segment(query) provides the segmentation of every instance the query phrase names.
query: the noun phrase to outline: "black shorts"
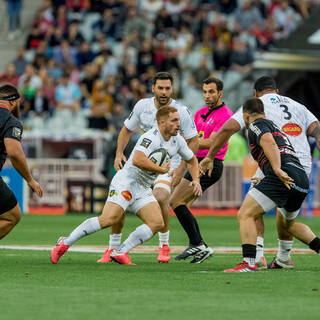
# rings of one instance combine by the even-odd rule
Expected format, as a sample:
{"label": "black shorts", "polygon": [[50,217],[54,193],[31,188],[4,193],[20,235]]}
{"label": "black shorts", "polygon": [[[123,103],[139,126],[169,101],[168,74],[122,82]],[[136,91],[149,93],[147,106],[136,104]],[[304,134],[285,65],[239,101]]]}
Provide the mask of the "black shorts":
{"label": "black shorts", "polygon": [[[203,192],[218,181],[221,177],[223,172],[223,161],[215,158],[214,161],[214,167],[210,178],[207,171],[205,175],[204,175],[200,177],[200,184]],[[189,172],[185,172],[187,173],[184,176],[184,178],[192,182],[192,178]],[[203,158],[197,158],[199,163]]]}
{"label": "black shorts", "polygon": [[2,177],[0,177],[0,215],[12,209],[16,206],[17,202],[17,200],[14,194],[7,184],[3,181]]}
{"label": "black shorts", "polygon": [[297,167],[289,164],[282,165],[282,170],[286,172],[294,181],[294,185],[289,190],[277,176],[273,173],[266,176],[257,184],[254,187],[266,196],[277,204],[277,207],[282,208],[289,212],[293,212],[299,209],[308,193],[309,187],[309,180],[307,175],[304,170]]}

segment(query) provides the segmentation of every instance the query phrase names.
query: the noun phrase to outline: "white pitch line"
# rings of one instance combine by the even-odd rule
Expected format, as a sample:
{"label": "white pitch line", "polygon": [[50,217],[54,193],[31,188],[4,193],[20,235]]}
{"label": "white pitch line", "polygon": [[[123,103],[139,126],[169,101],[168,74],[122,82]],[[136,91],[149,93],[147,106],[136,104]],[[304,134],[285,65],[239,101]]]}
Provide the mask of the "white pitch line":
{"label": "white pitch line", "polygon": [[[21,250],[47,251],[51,251],[54,246],[44,245],[27,245],[23,246],[17,245],[0,245],[0,249]],[[77,252],[96,253],[101,253],[105,251],[106,247],[104,246],[72,246],[69,251]],[[132,253],[158,253],[158,246],[139,246],[131,250]],[[240,253],[242,252],[240,247],[213,247],[214,253]],[[309,254],[314,252],[309,249],[295,248],[290,251],[292,253]],[[180,253],[187,247],[183,246],[170,246],[171,253]],[[277,248],[265,248],[265,253],[277,253]]]}

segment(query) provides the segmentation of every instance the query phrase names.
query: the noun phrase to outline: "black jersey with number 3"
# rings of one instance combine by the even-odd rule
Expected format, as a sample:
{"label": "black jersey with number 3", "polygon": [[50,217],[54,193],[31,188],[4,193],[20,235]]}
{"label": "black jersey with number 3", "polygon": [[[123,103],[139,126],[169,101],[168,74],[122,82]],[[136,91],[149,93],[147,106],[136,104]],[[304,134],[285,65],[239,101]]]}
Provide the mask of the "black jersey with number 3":
{"label": "black jersey with number 3", "polygon": [[248,135],[250,147],[250,151],[253,157],[258,163],[260,168],[263,172],[266,175],[273,172],[271,165],[263,150],[263,149],[260,145],[260,140],[263,135],[267,133],[271,133],[278,147],[280,153],[281,159],[281,165],[285,164],[290,163],[302,169],[303,169],[287,136],[270,120],[263,118],[258,118],[249,125],[248,131]]}
{"label": "black jersey with number 3", "polygon": [[6,106],[1,106],[0,104],[0,172],[6,160],[7,154],[4,142],[5,137],[6,138],[11,138],[16,140],[21,141],[22,131],[23,133],[23,128],[21,122],[10,112]]}

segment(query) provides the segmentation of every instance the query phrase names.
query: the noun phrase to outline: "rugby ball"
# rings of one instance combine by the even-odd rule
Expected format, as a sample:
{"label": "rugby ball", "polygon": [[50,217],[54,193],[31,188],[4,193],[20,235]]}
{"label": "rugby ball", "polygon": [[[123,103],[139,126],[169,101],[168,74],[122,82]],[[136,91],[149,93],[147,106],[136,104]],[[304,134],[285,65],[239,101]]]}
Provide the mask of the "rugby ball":
{"label": "rugby ball", "polygon": [[166,149],[162,148],[160,148],[156,150],[152,151],[148,157],[151,161],[160,166],[164,166],[169,160],[170,158],[169,154],[168,154]]}

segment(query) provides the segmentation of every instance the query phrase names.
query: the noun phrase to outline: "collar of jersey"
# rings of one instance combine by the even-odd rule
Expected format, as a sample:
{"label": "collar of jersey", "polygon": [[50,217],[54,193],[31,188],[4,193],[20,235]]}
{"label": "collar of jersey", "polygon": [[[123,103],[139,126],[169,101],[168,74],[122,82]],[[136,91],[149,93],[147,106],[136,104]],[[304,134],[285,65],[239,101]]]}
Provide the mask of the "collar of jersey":
{"label": "collar of jersey", "polygon": [[208,106],[208,112],[205,114],[201,115],[201,116],[203,119],[203,121],[206,121],[209,116],[212,112],[217,110],[224,106],[225,105],[223,101],[222,104],[211,109],[210,110]]}

